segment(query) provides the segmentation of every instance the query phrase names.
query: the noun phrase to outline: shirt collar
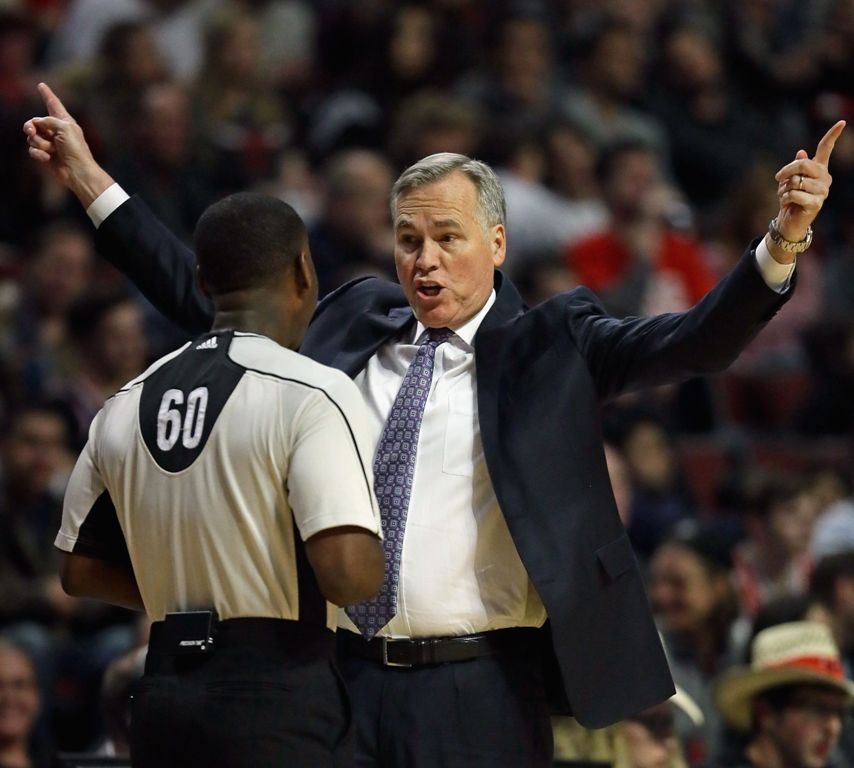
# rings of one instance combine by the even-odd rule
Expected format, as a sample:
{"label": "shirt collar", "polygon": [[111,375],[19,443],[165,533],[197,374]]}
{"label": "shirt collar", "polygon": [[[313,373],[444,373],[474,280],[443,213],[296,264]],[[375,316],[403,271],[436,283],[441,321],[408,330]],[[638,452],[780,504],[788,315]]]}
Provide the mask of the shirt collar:
{"label": "shirt collar", "polygon": [[[493,288],[485,304],[478,313],[462,326],[454,331],[455,336],[463,342],[469,347],[473,347],[473,339],[483,320],[496,301],[496,293]],[[416,327],[414,343],[418,343],[426,331],[426,327],[418,320]]]}

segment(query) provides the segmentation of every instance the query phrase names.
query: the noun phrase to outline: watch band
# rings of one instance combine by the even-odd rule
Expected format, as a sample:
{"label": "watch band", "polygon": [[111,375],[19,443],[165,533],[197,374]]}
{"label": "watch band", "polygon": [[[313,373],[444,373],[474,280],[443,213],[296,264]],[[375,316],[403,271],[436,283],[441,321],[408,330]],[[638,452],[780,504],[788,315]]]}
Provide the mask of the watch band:
{"label": "watch band", "polygon": [[777,226],[777,221],[776,217],[769,222],[768,232],[771,239],[774,243],[785,251],[791,253],[801,253],[811,246],[813,235],[813,231],[810,225],[803,239],[799,241],[791,241],[783,237]]}

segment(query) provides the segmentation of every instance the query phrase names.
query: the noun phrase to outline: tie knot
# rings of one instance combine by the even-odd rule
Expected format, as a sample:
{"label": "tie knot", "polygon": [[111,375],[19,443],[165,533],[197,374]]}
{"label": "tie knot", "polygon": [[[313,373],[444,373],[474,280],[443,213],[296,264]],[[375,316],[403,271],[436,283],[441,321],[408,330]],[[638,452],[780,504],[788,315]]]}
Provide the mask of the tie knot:
{"label": "tie knot", "polygon": [[449,340],[454,335],[453,331],[447,328],[427,328],[427,340],[437,346],[442,343]]}

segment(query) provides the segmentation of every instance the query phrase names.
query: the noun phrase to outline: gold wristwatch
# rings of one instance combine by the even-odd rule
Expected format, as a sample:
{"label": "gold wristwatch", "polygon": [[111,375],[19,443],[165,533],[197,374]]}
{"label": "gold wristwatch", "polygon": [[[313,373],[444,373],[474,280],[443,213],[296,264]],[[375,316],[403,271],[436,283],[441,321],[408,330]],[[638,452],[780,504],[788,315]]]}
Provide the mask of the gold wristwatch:
{"label": "gold wristwatch", "polygon": [[799,241],[791,241],[784,238],[777,227],[777,221],[776,217],[769,222],[768,232],[771,239],[774,243],[785,251],[791,253],[801,253],[811,246],[813,235],[813,230],[810,225],[803,239]]}

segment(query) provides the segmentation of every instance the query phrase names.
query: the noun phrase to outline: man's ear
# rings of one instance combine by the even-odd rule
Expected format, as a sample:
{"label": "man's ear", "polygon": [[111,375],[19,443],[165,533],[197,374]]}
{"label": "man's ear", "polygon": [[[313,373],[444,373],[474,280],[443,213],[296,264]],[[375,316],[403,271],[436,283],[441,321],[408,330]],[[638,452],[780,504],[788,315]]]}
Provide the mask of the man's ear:
{"label": "man's ear", "polygon": [[500,267],[504,262],[506,254],[506,236],[504,224],[498,224],[491,229],[490,233],[492,252],[492,256],[494,267]]}
{"label": "man's ear", "polygon": [[301,251],[297,256],[294,263],[294,280],[296,288],[300,294],[304,294],[312,289],[314,282],[314,271],[308,251]]}
{"label": "man's ear", "polygon": [[201,271],[198,265],[196,267],[196,281],[202,293],[206,296],[210,298],[211,294],[202,275]]}

